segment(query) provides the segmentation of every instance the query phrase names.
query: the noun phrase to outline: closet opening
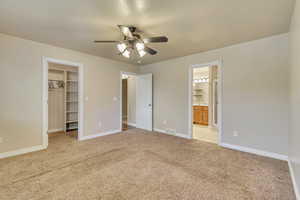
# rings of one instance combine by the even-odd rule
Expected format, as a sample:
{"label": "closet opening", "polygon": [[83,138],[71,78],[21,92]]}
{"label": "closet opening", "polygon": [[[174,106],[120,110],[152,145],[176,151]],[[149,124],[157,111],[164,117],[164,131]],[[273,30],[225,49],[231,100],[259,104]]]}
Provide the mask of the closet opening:
{"label": "closet opening", "polygon": [[120,76],[121,84],[121,89],[120,93],[121,105],[120,124],[122,132],[136,127],[136,76],[134,73],[126,72],[121,72],[121,78]]}
{"label": "closet opening", "polygon": [[80,140],[82,135],[83,113],[83,87],[82,83],[83,75],[83,69],[81,64],[71,63],[66,61],[62,61],[49,58],[44,58],[43,67],[44,65],[44,92],[43,97],[44,101],[43,110],[43,126],[44,138],[43,144],[48,147],[48,139],[52,137],[58,140]]}

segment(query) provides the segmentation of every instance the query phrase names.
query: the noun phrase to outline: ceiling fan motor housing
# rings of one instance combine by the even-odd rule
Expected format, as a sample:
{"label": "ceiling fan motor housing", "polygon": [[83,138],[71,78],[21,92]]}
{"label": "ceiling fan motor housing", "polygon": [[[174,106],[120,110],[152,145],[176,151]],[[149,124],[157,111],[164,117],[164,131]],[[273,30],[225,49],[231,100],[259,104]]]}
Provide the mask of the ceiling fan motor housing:
{"label": "ceiling fan motor housing", "polygon": [[136,31],[136,27],[132,26],[130,26],[128,27],[131,32],[134,33]]}

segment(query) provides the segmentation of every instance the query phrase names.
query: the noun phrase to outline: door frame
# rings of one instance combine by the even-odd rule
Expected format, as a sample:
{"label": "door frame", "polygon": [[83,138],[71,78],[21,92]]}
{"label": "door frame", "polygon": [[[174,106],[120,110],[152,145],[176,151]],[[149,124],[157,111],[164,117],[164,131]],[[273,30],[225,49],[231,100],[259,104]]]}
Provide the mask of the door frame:
{"label": "door frame", "polygon": [[[218,86],[218,81],[220,80],[213,80],[212,86],[213,84],[212,94],[213,92],[212,98],[212,102],[215,103],[215,97],[214,93],[215,95],[215,89],[216,91],[215,86],[215,84],[216,82]],[[213,126],[217,127],[219,125],[215,123],[215,108],[213,105],[212,112],[213,116],[212,116],[211,120],[212,119],[211,121]],[[218,93],[218,89],[219,89],[218,87],[217,91]]]}
{"label": "door frame", "polygon": [[79,110],[78,117],[79,121],[78,126],[78,141],[79,139],[80,141],[84,134],[84,97],[84,71],[83,64],[64,60],[61,60],[53,58],[43,56],[42,59],[42,65],[43,73],[42,82],[43,88],[42,90],[43,94],[42,101],[43,109],[42,107],[43,112],[42,121],[43,119],[42,133],[43,143],[43,147],[46,148],[48,147],[48,68],[49,68],[47,64],[52,63],[70,66],[74,67],[78,67],[78,85],[79,89],[78,96],[78,112]]}
{"label": "door frame", "polygon": [[218,98],[219,102],[218,115],[218,141],[218,145],[221,145],[222,141],[223,129],[223,73],[222,60],[218,60],[210,62],[199,64],[194,64],[189,67],[188,78],[188,130],[189,138],[193,139],[193,112],[192,108],[193,104],[193,95],[192,97],[193,91],[193,69],[198,68],[205,67],[218,66],[218,92],[219,90]]}
{"label": "door frame", "polygon": [[124,71],[120,71],[120,92],[119,96],[120,104],[120,117],[119,121],[120,120],[119,122],[120,126],[119,131],[122,132],[122,121],[123,123],[122,117],[122,113],[123,115],[122,110],[123,109],[122,102],[122,75],[129,75],[137,77],[138,75],[137,73]]}

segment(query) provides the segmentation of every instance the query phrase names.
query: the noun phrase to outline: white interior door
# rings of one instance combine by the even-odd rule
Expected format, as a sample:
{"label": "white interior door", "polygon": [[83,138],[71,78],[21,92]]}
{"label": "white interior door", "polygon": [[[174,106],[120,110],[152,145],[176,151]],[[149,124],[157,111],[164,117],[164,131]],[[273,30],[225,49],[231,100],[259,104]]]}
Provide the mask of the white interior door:
{"label": "white interior door", "polygon": [[153,106],[152,99],[152,74],[145,74],[137,76],[136,83],[136,127],[139,128],[147,130],[152,131],[152,122],[153,118],[152,111],[152,104]]}

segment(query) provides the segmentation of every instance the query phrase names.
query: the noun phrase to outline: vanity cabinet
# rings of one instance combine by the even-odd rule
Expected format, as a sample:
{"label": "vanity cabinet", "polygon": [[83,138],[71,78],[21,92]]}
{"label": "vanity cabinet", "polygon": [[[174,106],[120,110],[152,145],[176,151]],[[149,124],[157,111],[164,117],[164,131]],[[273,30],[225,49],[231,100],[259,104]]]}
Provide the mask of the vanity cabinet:
{"label": "vanity cabinet", "polygon": [[208,118],[209,120],[208,111],[208,106],[193,106],[193,123],[196,124],[204,125],[208,125]]}

